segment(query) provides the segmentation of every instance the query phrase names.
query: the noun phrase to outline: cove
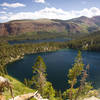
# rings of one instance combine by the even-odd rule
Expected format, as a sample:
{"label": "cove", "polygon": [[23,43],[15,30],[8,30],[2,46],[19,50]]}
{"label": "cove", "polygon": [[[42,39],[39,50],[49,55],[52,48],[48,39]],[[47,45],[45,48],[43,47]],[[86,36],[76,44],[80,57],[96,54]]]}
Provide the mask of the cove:
{"label": "cove", "polygon": [[[8,74],[19,80],[23,82],[24,78],[29,78],[29,80],[32,76],[32,66],[33,66],[35,62],[37,57],[40,56],[42,56],[46,64],[47,68],[47,75],[48,73],[47,79],[51,82],[52,82],[54,88],[58,90],[60,89],[60,90],[64,91],[68,87],[67,84],[67,76],[69,68],[71,68],[73,63],[74,63],[74,60],[77,55],[77,50],[70,49],[66,49],[64,50],[60,50],[55,52],[39,53],[35,54],[25,55],[24,58],[15,62],[8,64],[7,67]],[[84,63],[86,64],[90,64],[90,68],[89,72],[88,81],[92,82],[93,86],[97,89],[99,89],[100,87],[100,52],[83,51],[82,50],[82,55]]]}

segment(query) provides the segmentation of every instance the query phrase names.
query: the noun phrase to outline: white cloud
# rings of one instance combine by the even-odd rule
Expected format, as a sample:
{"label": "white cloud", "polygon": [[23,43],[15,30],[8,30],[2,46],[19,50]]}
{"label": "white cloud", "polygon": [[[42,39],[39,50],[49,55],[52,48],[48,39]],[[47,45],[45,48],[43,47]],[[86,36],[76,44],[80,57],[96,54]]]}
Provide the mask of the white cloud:
{"label": "white cloud", "polygon": [[7,20],[9,18],[6,16],[0,16],[0,20]]}
{"label": "white cloud", "polygon": [[3,10],[7,10],[8,9],[4,7]]}
{"label": "white cloud", "polygon": [[2,11],[1,10],[0,14],[6,14],[8,12]]}
{"label": "white cloud", "polygon": [[65,11],[61,9],[57,9],[53,7],[51,8],[45,8],[41,10],[34,12],[22,12],[14,14],[13,13],[9,13],[4,16],[4,21],[6,18],[7,21],[10,20],[27,19],[35,19],[44,18],[55,19],[59,19],[66,20],[82,16],[85,16],[90,17],[100,15],[100,9],[95,7],[93,7],[89,9],[85,9],[78,11],[72,10],[74,11]]}
{"label": "white cloud", "polygon": [[37,3],[45,3],[45,0],[33,0]]}
{"label": "white cloud", "polygon": [[27,5],[20,3],[14,3],[10,4],[6,2],[2,3],[4,4],[0,4],[0,6],[5,7],[10,7],[14,8],[19,7],[25,7]]}

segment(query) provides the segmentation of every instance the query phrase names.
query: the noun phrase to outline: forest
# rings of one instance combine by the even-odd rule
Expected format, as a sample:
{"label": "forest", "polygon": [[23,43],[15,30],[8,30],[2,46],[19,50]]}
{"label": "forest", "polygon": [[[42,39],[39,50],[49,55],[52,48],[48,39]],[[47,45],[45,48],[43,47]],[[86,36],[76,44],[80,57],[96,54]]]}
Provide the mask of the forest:
{"label": "forest", "polygon": [[95,32],[83,37],[75,39],[69,42],[68,41],[68,46],[69,48],[78,49],[84,50],[95,51],[100,51],[100,31],[96,32]]}

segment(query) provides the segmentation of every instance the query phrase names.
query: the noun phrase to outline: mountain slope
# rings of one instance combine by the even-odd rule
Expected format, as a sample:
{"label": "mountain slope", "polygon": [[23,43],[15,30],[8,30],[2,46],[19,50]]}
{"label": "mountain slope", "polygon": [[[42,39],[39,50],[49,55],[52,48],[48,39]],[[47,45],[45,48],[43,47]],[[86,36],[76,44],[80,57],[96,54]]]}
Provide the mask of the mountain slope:
{"label": "mountain slope", "polygon": [[15,35],[26,34],[26,33],[28,34],[29,32],[33,34],[33,33],[42,32],[49,32],[54,33],[54,32],[58,33],[73,34],[87,33],[96,31],[100,30],[100,16],[96,16],[92,18],[88,18],[83,16],[81,17],[69,20],[64,20],[66,21],[62,20],[47,19],[31,20],[18,20],[12,21],[5,23],[1,23],[0,26],[0,36]]}
{"label": "mountain slope", "polygon": [[[32,93],[30,92],[34,93],[36,91],[27,87],[22,83],[19,81],[8,75],[6,75],[6,78],[9,79],[13,87],[13,89],[14,97],[20,95],[28,93]],[[5,91],[4,94],[6,98],[6,100],[8,100],[8,98],[12,98],[10,95],[9,91]]]}

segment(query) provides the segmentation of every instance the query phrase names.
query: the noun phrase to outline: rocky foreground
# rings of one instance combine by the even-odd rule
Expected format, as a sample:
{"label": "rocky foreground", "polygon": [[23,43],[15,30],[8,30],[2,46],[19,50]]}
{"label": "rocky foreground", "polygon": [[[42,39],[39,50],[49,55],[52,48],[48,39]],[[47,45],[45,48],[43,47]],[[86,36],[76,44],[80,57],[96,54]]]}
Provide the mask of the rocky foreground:
{"label": "rocky foreground", "polygon": [[89,98],[85,98],[84,100],[100,100],[100,99],[97,98],[93,96]]}
{"label": "rocky foreground", "polygon": [[42,97],[38,92],[37,90],[35,93],[30,93],[18,96],[8,100],[28,100],[32,98],[35,98],[37,100],[49,100],[47,99],[43,99]]}
{"label": "rocky foreground", "polygon": [[37,90],[35,93],[30,93],[18,96],[14,97],[12,92],[12,88],[11,84],[9,80],[1,76],[0,77],[0,100],[5,100],[5,98],[3,94],[4,91],[3,91],[5,87],[9,89],[10,89],[11,95],[12,95],[12,99],[8,99],[11,100],[30,100],[31,98],[35,98],[37,100],[49,100],[47,99],[43,99],[42,97],[38,92]]}

